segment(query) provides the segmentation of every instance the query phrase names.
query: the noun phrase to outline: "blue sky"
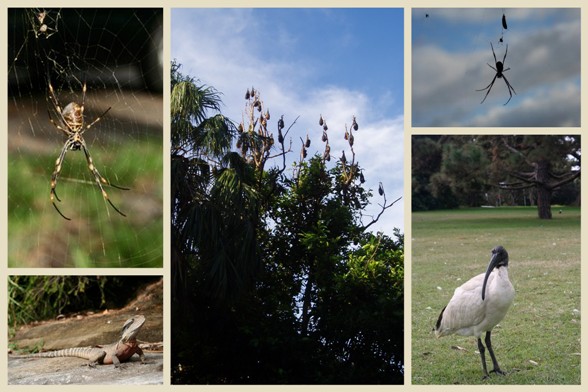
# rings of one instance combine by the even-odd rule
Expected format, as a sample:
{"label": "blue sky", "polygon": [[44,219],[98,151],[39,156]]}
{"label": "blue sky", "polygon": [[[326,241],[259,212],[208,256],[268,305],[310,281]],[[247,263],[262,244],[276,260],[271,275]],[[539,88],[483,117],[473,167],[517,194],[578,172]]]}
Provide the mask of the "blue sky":
{"label": "blue sky", "polygon": [[[535,8],[523,9],[500,8],[484,9],[454,9],[416,8],[412,11],[412,126],[417,127],[458,127],[462,126],[523,127],[580,127],[580,9]],[[495,72],[486,64],[495,65],[492,55],[491,41],[498,61],[502,61],[508,43],[508,54],[505,61],[505,68],[512,68],[504,74],[517,93],[506,106],[509,96],[505,81],[497,78],[485,102],[481,104],[485,92],[474,91],[483,88],[491,82]],[[501,20],[504,12],[508,29],[503,30]]]}
{"label": "blue sky", "polygon": [[[332,156],[339,157],[344,148],[349,155],[349,147],[343,136],[345,128],[351,126],[352,116],[356,116],[360,129],[354,134],[356,158],[366,175],[366,185],[373,190],[372,206],[367,213],[378,213],[381,200],[377,192],[379,181],[383,182],[389,202],[403,195],[404,32],[403,9],[171,9],[171,57],[182,65],[181,72],[215,88],[223,94],[223,113],[237,123],[242,119],[245,105],[244,94],[247,89],[254,86],[272,115],[271,125],[282,113],[287,127],[300,115],[290,134],[293,142],[293,152],[289,156],[291,160],[299,158],[300,140],[308,132],[312,140],[309,156],[324,150],[318,121],[321,114],[327,120]],[[395,226],[404,231],[402,200],[388,210],[371,229],[391,235]]]}

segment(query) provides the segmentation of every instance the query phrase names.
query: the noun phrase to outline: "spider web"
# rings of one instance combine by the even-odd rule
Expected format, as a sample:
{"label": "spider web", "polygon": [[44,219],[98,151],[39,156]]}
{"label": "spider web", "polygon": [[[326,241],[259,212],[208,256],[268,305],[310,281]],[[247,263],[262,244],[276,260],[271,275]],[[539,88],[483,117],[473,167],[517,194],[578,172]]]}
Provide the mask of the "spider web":
{"label": "spider web", "polygon": [[[162,9],[87,8],[47,9],[12,9],[8,10],[8,253],[9,267],[161,267],[163,256],[163,190]],[[49,82],[52,86],[62,109],[71,102],[82,104],[82,88],[87,85],[84,106],[84,125],[89,124],[111,107],[104,116],[82,134],[97,171],[111,183],[130,190],[122,190],[105,184],[104,189],[112,202],[126,217],[119,214],[105,200],[81,150],[67,150],[55,191],[62,202],[55,200],[59,210],[72,220],[65,220],[54,208],[50,199],[50,183],[56,160],[68,136],[50,123],[49,116],[61,127],[65,127],[56,106],[49,98]]]}

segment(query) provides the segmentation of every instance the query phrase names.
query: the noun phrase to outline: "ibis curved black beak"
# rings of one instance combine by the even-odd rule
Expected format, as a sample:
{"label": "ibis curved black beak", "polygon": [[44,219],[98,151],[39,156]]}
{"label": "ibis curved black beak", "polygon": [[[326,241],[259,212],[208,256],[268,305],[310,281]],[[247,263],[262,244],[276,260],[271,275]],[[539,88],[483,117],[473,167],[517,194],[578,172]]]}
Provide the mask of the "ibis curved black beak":
{"label": "ibis curved black beak", "polygon": [[483,283],[482,292],[482,298],[483,302],[485,300],[486,290],[487,281],[491,273],[498,264],[499,260],[498,253],[493,251],[491,259],[486,272],[485,275]]}

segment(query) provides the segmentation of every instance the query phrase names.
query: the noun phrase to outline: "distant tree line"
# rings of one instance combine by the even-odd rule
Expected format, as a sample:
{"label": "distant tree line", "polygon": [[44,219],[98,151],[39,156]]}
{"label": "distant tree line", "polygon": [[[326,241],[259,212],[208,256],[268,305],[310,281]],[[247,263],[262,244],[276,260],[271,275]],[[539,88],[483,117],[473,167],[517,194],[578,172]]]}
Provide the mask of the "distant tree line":
{"label": "distant tree line", "polygon": [[580,205],[581,145],[580,135],[567,136],[559,135],[448,135],[437,136],[419,135],[412,137],[412,210],[416,211],[457,208],[461,206],[476,207],[484,205],[497,206],[538,206],[538,218],[551,219],[551,204]]}

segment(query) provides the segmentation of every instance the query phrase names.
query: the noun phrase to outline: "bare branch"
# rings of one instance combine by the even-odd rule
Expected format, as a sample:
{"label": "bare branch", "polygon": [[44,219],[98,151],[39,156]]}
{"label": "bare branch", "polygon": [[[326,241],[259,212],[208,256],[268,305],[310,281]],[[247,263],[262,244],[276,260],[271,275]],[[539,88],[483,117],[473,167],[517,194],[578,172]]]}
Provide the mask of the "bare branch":
{"label": "bare branch", "polygon": [[506,137],[503,137],[502,140],[505,147],[512,152],[517,155],[518,155],[525,160],[525,162],[531,166],[534,166],[534,163],[529,161],[527,156],[512,146],[508,144]]}
{"label": "bare branch", "polygon": [[561,181],[551,184],[549,184],[550,188],[554,189],[561,186],[573,181],[574,180],[577,178],[579,178],[581,174],[581,170],[578,170],[570,175],[569,177],[564,179]]}
{"label": "bare branch", "polygon": [[362,227],[362,231],[363,231],[367,230],[370,226],[374,224],[378,221],[385,211],[387,209],[391,207],[400,200],[402,199],[402,196],[393,201],[389,204],[386,204],[386,199],[385,192],[383,196],[384,198],[384,203],[382,204],[378,204],[381,208],[381,210],[375,218],[372,218],[372,221],[366,225]]}

